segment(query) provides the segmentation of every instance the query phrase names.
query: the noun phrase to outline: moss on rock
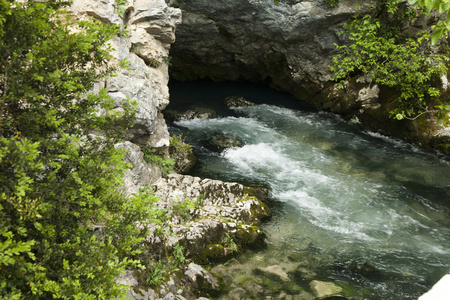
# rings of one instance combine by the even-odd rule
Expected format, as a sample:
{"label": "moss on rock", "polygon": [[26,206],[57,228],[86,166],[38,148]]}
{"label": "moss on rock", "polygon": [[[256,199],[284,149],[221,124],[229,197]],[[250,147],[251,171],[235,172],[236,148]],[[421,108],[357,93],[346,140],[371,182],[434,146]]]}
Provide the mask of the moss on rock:
{"label": "moss on rock", "polygon": [[251,225],[243,225],[239,224],[237,228],[236,234],[236,238],[239,244],[244,245],[255,244],[261,236],[261,231],[259,226]]}
{"label": "moss on rock", "polygon": [[201,262],[205,263],[216,262],[214,263],[220,262],[226,260],[227,257],[225,249],[223,245],[219,244],[210,244],[205,247],[205,248],[200,257]]}

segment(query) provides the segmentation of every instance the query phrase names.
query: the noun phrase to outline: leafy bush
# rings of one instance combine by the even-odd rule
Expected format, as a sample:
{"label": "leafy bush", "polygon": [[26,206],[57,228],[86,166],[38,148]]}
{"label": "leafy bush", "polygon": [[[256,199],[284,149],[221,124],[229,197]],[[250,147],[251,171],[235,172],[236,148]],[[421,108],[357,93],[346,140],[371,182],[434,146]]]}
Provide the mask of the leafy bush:
{"label": "leafy bush", "polygon": [[178,135],[174,135],[170,137],[170,144],[169,151],[171,156],[175,162],[174,171],[178,173],[183,173],[188,171],[194,166],[196,162],[196,158],[190,145],[184,142],[182,134]]}
{"label": "leafy bush", "polygon": [[[147,224],[159,215],[152,207],[157,198],[145,191],[128,199],[121,194],[122,176],[129,166],[123,159],[123,151],[114,147],[134,120],[134,104],[123,103],[124,113],[114,111],[115,103],[103,89],[97,94],[89,93],[97,82],[112,74],[115,67],[106,63],[110,59],[108,41],[119,31],[114,25],[104,25],[98,22],[72,21],[62,9],[68,1],[1,1],[0,2],[0,262],[0,299],[125,299],[125,289],[114,281],[126,268],[143,266],[137,258],[144,250],[141,246],[147,233]],[[104,113],[100,116],[96,109],[101,109]]]}
{"label": "leafy bush", "polygon": [[331,7],[336,7],[340,4],[339,3],[343,1],[344,0],[325,0],[325,2],[327,6],[333,8]]}
{"label": "leafy bush", "polygon": [[174,203],[172,208],[173,212],[174,215],[178,216],[182,219],[186,221],[192,219],[192,215],[191,215],[190,211],[196,208],[196,204],[193,200],[187,199],[183,201],[179,201]]}
{"label": "leafy bush", "polygon": [[346,35],[351,42],[350,45],[336,46],[341,52],[333,57],[334,64],[331,68],[336,80],[340,81],[340,87],[344,88],[345,80],[351,76],[360,73],[367,74],[370,81],[385,86],[398,88],[400,92],[397,98],[396,106],[390,112],[391,117],[399,120],[407,118],[414,119],[425,113],[436,112],[436,108],[447,106],[436,106],[441,94],[440,89],[436,84],[441,76],[447,72],[447,63],[448,47],[442,46],[439,53],[431,48],[431,35],[427,32],[422,32],[415,36],[409,36],[403,33],[403,28],[416,17],[416,10],[406,6],[399,0],[390,0],[388,1],[379,1],[370,14],[366,14],[361,18],[356,18],[347,24],[342,33]]}
{"label": "leafy bush", "polygon": [[167,175],[173,171],[175,163],[174,159],[170,158],[164,156],[164,154],[160,153],[155,149],[154,149],[149,146],[148,146],[141,148],[141,149],[144,154],[144,160],[149,163],[155,164],[160,167],[164,175]]}
{"label": "leafy bush", "polygon": [[174,258],[178,264],[182,264],[184,263],[186,259],[184,255],[184,247],[179,245],[178,243],[174,245],[173,250],[173,254]]}
{"label": "leafy bush", "polygon": [[222,243],[226,249],[232,252],[236,252],[238,251],[238,247],[233,238],[227,233],[226,233],[222,240]]}

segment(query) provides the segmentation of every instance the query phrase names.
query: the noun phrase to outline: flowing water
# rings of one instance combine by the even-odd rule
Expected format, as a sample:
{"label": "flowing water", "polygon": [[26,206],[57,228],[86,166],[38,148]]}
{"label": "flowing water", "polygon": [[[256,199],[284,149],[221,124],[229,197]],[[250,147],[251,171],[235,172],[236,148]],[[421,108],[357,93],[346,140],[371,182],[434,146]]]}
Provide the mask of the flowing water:
{"label": "flowing water", "polygon": [[[374,133],[361,131],[357,125],[346,122],[336,115],[299,109],[289,97],[260,87],[226,84],[210,84],[205,97],[203,84],[178,84],[171,90],[174,103],[208,100],[208,105],[215,105],[221,116],[214,119],[176,122],[170,129],[175,134],[182,132],[201,162],[194,175],[250,184],[262,184],[270,187],[274,215],[264,226],[266,246],[261,249],[247,252],[240,260],[240,273],[232,276],[239,281],[236,286],[255,276],[255,269],[275,265],[281,266],[294,286],[282,285],[274,288],[259,284],[271,290],[271,295],[298,294],[300,290],[309,291],[311,280],[317,280],[338,283],[350,299],[416,299],[450,270],[450,160],[436,153],[426,153],[409,144]],[[212,152],[204,147],[206,141],[216,133],[230,133],[244,143],[242,147],[228,149],[221,153]],[[217,103],[226,96],[238,93],[259,104],[253,107],[237,108],[227,111]]]}

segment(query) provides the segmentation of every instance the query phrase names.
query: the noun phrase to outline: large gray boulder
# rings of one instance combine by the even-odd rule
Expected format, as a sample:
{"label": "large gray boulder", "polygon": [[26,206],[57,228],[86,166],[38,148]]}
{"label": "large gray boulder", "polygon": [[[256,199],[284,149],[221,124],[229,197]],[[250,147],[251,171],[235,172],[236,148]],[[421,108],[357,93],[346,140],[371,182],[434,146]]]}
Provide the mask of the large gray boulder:
{"label": "large gray boulder", "polygon": [[[163,249],[161,243],[165,243],[166,247],[171,247],[177,243],[185,247],[185,255],[196,260],[204,261],[209,259],[208,245],[222,244],[227,233],[240,245],[250,244],[255,242],[262,236],[261,219],[270,216],[271,212],[267,205],[260,200],[263,193],[256,188],[250,188],[238,183],[207,179],[185,175],[171,174],[165,178],[161,178],[153,184],[154,194],[161,199],[157,204],[161,208],[166,209],[171,218],[165,224],[164,230],[169,230],[172,234],[170,238],[162,242],[156,234],[149,238],[149,242],[154,245],[154,249]],[[187,211],[187,216],[183,216],[178,212],[181,204],[183,207],[187,200],[193,207]]]}

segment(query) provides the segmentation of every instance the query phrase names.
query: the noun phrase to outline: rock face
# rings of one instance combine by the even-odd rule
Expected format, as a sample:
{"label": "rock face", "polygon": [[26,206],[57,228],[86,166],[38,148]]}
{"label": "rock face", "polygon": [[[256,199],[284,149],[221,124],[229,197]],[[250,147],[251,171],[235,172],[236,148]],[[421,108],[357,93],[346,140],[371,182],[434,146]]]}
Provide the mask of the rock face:
{"label": "rock face", "polygon": [[123,187],[125,194],[129,196],[134,193],[138,193],[140,189],[147,188],[152,183],[159,179],[162,175],[161,170],[157,167],[151,165],[144,161],[144,155],[139,146],[136,145],[128,141],[122,143],[116,144],[116,147],[127,151],[124,156],[126,161],[131,164],[131,168],[125,172],[124,177],[124,183]]}
{"label": "rock face", "polygon": [[252,81],[270,83],[278,88],[289,91],[301,99],[315,95],[332,78],[328,67],[331,63],[331,54],[335,49],[333,44],[340,42],[337,32],[341,29],[342,23],[357,11],[353,1],[344,1],[336,8],[328,8],[324,1],[311,1],[287,0],[275,5],[273,0],[252,0],[236,1],[230,0],[216,1],[195,0],[182,2],[183,21],[177,30],[177,42],[172,49],[173,62],[171,70],[172,77],[180,79],[194,79],[206,77],[216,80],[234,80],[242,78]]}
{"label": "rock face", "polygon": [[414,122],[408,120],[398,121],[389,118],[390,107],[395,106],[395,91],[369,84],[365,77],[351,78],[344,89],[339,89],[332,81],[332,75],[328,66],[332,64],[332,55],[336,53],[334,44],[341,44],[345,43],[338,34],[344,22],[357,13],[369,10],[368,6],[356,6],[354,1],[344,0],[335,8],[328,7],[324,1],[294,0],[279,1],[277,6],[273,0],[247,0],[239,1],[227,0],[217,1],[193,0],[181,2],[180,6],[183,11],[183,22],[177,29],[177,40],[171,51],[172,58],[171,75],[177,80],[192,80],[200,78],[209,78],[217,81],[245,79],[254,82],[264,83],[289,93],[313,107],[326,110],[343,115],[347,119],[357,120],[365,129],[408,140],[425,148],[437,148],[450,155],[450,133],[436,126],[436,120],[429,116],[424,115]]}
{"label": "rock face", "polygon": [[95,90],[106,88],[110,96],[115,100],[116,110],[122,110],[123,101],[137,101],[136,124],[125,134],[128,141],[115,146],[126,149],[125,160],[131,164],[132,168],[126,172],[124,179],[124,189],[127,196],[136,193],[161,177],[161,171],[157,168],[148,164],[144,161],[140,146],[148,146],[160,148],[169,146],[169,133],[163,116],[161,112],[169,103],[168,76],[168,61],[170,45],[175,41],[175,28],[181,21],[181,10],[174,8],[168,7],[163,0],[129,0],[119,8],[115,0],[101,0],[97,1],[83,0],[74,0],[68,11],[78,19],[95,19],[107,24],[115,24],[121,28],[121,33],[109,42],[113,49],[111,64],[118,64],[121,59],[129,62],[128,69],[118,69],[117,75],[97,84]]}
{"label": "rock face", "polygon": [[85,0],[75,0],[70,10],[78,18],[93,18],[105,23],[115,24],[121,27],[121,34],[112,40],[111,44],[115,51],[112,63],[117,63],[125,58],[129,63],[129,69],[120,69],[115,77],[109,78],[97,85],[96,89],[107,88],[111,97],[115,100],[117,110],[121,109],[122,104],[127,98],[132,101],[137,101],[136,125],[127,132],[127,139],[142,146],[147,145],[154,147],[163,147],[169,145],[169,134],[161,111],[169,104],[168,79],[168,63],[170,45],[175,41],[175,26],[181,22],[181,10],[174,8],[168,7],[163,0],[141,0],[127,1],[127,4],[118,9],[124,12],[119,17],[116,1],[112,0],[91,1]]}

